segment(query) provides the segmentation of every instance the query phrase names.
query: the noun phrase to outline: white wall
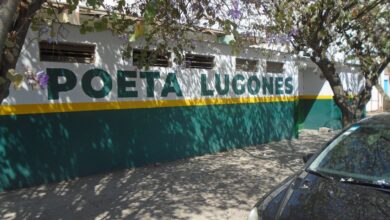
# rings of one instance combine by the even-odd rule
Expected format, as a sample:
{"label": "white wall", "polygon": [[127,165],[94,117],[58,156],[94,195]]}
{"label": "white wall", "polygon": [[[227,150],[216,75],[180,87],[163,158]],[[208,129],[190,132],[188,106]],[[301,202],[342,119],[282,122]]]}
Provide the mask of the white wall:
{"label": "white wall", "polygon": [[[366,111],[370,112],[381,111],[383,110],[383,97],[378,91],[375,87],[372,90],[372,95],[371,99],[368,103],[366,107]],[[389,76],[382,73],[378,81],[381,87],[384,88],[384,80],[387,79],[389,80]]]}
{"label": "white wall", "polygon": [[[213,43],[197,42],[194,53],[215,56],[216,67],[212,70],[196,69],[187,69],[182,66],[172,62],[172,66],[168,68],[151,67],[150,71],[160,71],[161,78],[155,81],[155,97],[151,98],[146,96],[146,79],[136,78],[136,89],[139,94],[137,98],[117,98],[116,74],[118,70],[133,70],[138,71],[136,67],[132,66],[132,60],[123,60],[120,50],[124,42],[109,31],[80,35],[77,26],[66,25],[59,41],[70,42],[80,42],[96,44],[96,58],[95,63],[91,64],[48,62],[40,62],[37,32],[29,32],[16,69],[18,73],[23,73],[30,69],[35,72],[49,68],[66,68],[74,72],[77,76],[78,81],[75,89],[61,93],[59,100],[48,100],[47,90],[32,90],[25,81],[19,90],[11,88],[9,97],[3,101],[5,105],[50,103],[91,102],[122,101],[165,99],[169,100],[184,99],[211,98],[200,96],[200,84],[201,74],[208,74],[208,88],[215,88],[214,74],[228,74],[231,80],[237,72],[244,75],[246,79],[252,75],[256,75],[260,78],[264,76],[280,76],[280,74],[265,73],[263,68],[266,60],[281,61],[285,63],[283,77],[292,76],[294,80],[294,95],[309,96],[334,96],[329,84],[322,76],[321,73],[311,61],[304,61],[305,65],[301,65],[303,61],[295,61],[291,55],[281,54],[266,55],[258,49],[252,48],[246,48],[237,56],[232,56],[232,50],[230,46]],[[100,99],[94,99],[84,94],[81,88],[81,77],[88,69],[101,68],[110,74],[113,80],[113,88],[109,95]],[[345,88],[352,93],[357,93],[363,85],[363,80],[355,68],[344,67],[336,69],[340,73]],[[173,92],[166,97],[161,97],[160,93],[164,85],[166,76],[170,72],[175,72],[183,93],[183,97],[177,97]],[[235,57],[255,59],[260,60],[258,71],[254,73],[235,71]],[[259,97],[264,96],[261,91],[258,95],[250,95],[247,90],[243,95],[236,96],[231,88],[229,94],[221,96],[215,93],[214,97],[228,98],[235,97]],[[368,111],[377,108],[375,102],[376,94],[373,90],[373,101],[369,103]],[[94,80],[94,87],[99,88],[103,82]],[[41,40],[45,40],[49,36],[41,36]],[[141,42],[137,42],[132,46],[137,47]],[[172,53],[172,61],[175,54]]]}
{"label": "white wall", "polygon": [[[314,65],[304,67],[300,68],[300,77],[299,95],[304,96],[333,96],[333,92],[328,81],[323,77],[321,71]],[[364,85],[364,80],[360,74],[358,74],[357,70],[353,68],[345,67],[339,67],[335,69],[340,75],[341,80],[344,88],[352,94],[356,94],[361,90]]]}
{"label": "white wall", "polygon": [[[116,76],[117,70],[138,70],[132,64],[131,60],[123,60],[120,50],[124,42],[109,31],[94,33],[83,35],[79,34],[78,26],[66,25],[58,41],[63,42],[79,42],[96,44],[96,58],[95,63],[91,64],[51,62],[40,62],[39,55],[38,37],[37,32],[29,32],[19,60],[16,69],[17,73],[25,73],[28,69],[35,73],[46,68],[65,68],[74,72],[77,76],[77,85],[73,90],[64,92],[60,94],[60,100],[48,100],[47,90],[34,90],[28,86],[27,82],[24,82],[21,88],[17,90],[12,87],[10,90],[10,96],[3,101],[4,105],[51,103],[92,102],[118,101],[117,93]],[[215,81],[213,80],[215,74],[229,74],[231,80],[236,73],[234,69],[235,56],[230,55],[232,51],[230,46],[211,43],[204,43],[198,42],[194,53],[211,55],[215,55],[216,66],[213,70],[195,69],[186,69],[179,65],[173,63],[172,67],[167,68],[151,67],[150,71],[160,71],[161,79],[155,81],[155,89],[156,93],[154,98],[150,98],[146,96],[146,79],[136,78],[136,89],[139,93],[138,98],[121,98],[120,101],[164,99],[172,100],[179,99],[187,99],[200,98],[200,74],[208,74],[209,86],[213,88]],[[82,76],[88,69],[101,68],[111,75],[113,82],[113,88],[109,95],[103,98],[97,99],[91,98],[82,92],[81,81]],[[280,54],[267,58],[262,55],[259,50],[251,48],[245,48],[238,57],[257,59],[261,59],[263,64],[267,60],[285,61],[284,77],[291,76],[294,78],[294,95],[298,95],[298,69],[293,60],[286,55]],[[167,97],[161,97],[159,92],[161,91],[165,81],[166,75],[170,72],[175,72],[182,89],[183,97],[177,97],[174,93],[170,93]],[[241,72],[246,78],[252,75],[263,76],[279,76],[281,75],[264,73],[262,67],[255,73],[249,73]],[[102,82],[98,79],[93,81],[93,86],[98,89],[102,86]],[[263,96],[261,92],[257,95],[250,95],[247,90],[241,97]],[[223,96],[224,98],[237,97],[230,88],[230,94]],[[46,35],[40,37],[41,40],[45,40],[49,37]],[[172,59],[175,57],[172,52]]]}

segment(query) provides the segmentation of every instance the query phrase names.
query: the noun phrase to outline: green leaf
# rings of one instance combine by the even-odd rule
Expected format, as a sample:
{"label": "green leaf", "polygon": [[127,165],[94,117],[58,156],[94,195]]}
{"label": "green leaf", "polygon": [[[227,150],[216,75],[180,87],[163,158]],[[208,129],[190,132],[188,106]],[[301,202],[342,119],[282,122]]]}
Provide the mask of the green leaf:
{"label": "green leaf", "polygon": [[53,8],[47,8],[46,13],[49,15],[54,15],[55,13]]}
{"label": "green leaf", "polygon": [[137,22],[134,27],[135,31],[134,32],[135,38],[137,38],[144,35],[145,33],[144,24],[141,22]]}
{"label": "green leaf", "polygon": [[108,23],[103,21],[103,20],[101,21],[96,21],[94,24],[94,26],[95,30],[99,32],[100,31],[108,30],[107,29],[107,25]]}
{"label": "green leaf", "polygon": [[172,10],[172,14],[173,18],[178,19],[180,19],[180,13],[178,9],[175,8]]}
{"label": "green leaf", "polygon": [[85,27],[83,24],[80,29],[80,34],[84,34],[83,35],[87,33],[85,32],[87,32]]}
{"label": "green leaf", "polygon": [[7,81],[4,77],[0,76],[0,86],[4,85],[4,83],[5,85]]}
{"label": "green leaf", "polygon": [[77,7],[79,4],[79,0],[67,0],[68,6],[70,10],[70,11],[74,11]]}
{"label": "green leaf", "polygon": [[321,39],[325,38],[327,35],[327,34],[326,30],[320,30],[318,33],[318,37]]}
{"label": "green leaf", "polygon": [[5,47],[9,48],[13,48],[15,46],[15,42],[13,42],[8,39],[6,39],[5,43]]}
{"label": "green leaf", "polygon": [[134,42],[136,39],[136,35],[134,34],[133,33],[129,39],[129,42]]}
{"label": "green leaf", "polygon": [[92,7],[95,8],[96,8],[100,5],[97,0],[87,0],[87,5]]}
{"label": "green leaf", "polygon": [[144,18],[146,22],[150,23],[155,17],[157,13],[157,7],[158,1],[149,1],[146,5],[145,7]]}
{"label": "green leaf", "polygon": [[119,0],[117,6],[119,10],[123,9],[123,8],[126,4],[125,0]]}

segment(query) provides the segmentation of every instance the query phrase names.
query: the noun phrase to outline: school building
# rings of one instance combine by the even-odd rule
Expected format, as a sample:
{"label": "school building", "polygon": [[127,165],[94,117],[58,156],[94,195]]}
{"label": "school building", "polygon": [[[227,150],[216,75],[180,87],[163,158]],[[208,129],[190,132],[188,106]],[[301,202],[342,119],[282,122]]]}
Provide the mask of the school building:
{"label": "school building", "polygon": [[[340,112],[332,100],[333,94],[329,85],[312,63],[306,57],[296,57],[289,54],[269,51],[267,56],[259,49],[248,47],[242,49],[240,54],[234,56],[230,46],[210,40],[195,41],[196,47],[186,52],[184,64],[174,63],[174,54],[170,51],[158,55],[155,60],[145,60],[151,65],[148,70],[136,67],[143,53],[147,55],[153,51],[142,52],[141,41],[133,42],[132,59],[122,59],[121,50],[122,40],[109,31],[80,34],[79,26],[67,24],[65,37],[56,42],[47,42],[49,36],[30,30],[17,65],[15,72],[23,75],[23,82],[11,84],[9,97],[4,100],[0,108],[0,191],[31,186],[126,168],[137,167],[158,162],[164,162],[296,137],[300,128],[316,129],[320,127],[341,128]],[[337,68],[351,92],[357,91],[362,84],[357,67],[339,64]]]}

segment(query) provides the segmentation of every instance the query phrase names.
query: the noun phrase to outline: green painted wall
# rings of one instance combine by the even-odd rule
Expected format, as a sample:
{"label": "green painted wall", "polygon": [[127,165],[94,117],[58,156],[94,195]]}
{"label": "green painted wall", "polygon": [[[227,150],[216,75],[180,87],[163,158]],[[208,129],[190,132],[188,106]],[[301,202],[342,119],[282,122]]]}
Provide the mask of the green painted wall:
{"label": "green painted wall", "polygon": [[264,143],[271,141],[294,137],[298,133],[294,117],[296,106],[295,102],[268,103],[185,107],[143,109],[99,111],[10,116],[0,116],[0,190],[31,186],[58,181],[119,169],[142,166],[149,163],[169,161],[199,155]]}
{"label": "green painted wall", "polygon": [[310,129],[317,129],[321,127],[326,127],[334,129],[339,129],[342,127],[341,122],[341,112],[332,99],[300,99],[298,103],[298,107],[297,112],[298,118],[299,128]]}

